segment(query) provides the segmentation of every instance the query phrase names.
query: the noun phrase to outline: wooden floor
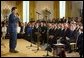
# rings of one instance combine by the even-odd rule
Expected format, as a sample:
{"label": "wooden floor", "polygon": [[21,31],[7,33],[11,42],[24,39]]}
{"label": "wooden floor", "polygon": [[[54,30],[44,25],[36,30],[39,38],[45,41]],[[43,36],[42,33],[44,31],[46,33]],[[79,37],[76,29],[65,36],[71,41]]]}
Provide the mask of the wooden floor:
{"label": "wooden floor", "polygon": [[[20,53],[10,53],[9,50],[9,39],[3,39],[3,43],[4,43],[6,47],[1,46],[1,57],[45,57],[46,55],[46,51],[45,51],[40,48],[39,52],[38,50],[37,52],[37,45],[32,44],[34,45],[31,47],[30,46],[31,43],[23,39],[18,39],[17,41],[17,45],[16,50],[20,51],[18,52]],[[76,52],[68,53],[66,52],[67,57],[79,57],[79,54]],[[53,56],[51,51],[51,53],[50,53],[49,51],[49,55],[51,55],[48,57],[52,57]]]}

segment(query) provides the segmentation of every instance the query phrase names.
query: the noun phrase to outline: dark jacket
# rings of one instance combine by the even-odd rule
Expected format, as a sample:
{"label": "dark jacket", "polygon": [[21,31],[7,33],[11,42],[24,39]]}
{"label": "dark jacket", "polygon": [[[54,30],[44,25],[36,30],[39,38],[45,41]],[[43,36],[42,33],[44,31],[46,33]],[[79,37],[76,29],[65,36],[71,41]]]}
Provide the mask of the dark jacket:
{"label": "dark jacket", "polygon": [[8,30],[10,32],[16,32],[17,22],[19,21],[18,18],[13,14],[15,13],[11,13],[9,17]]}
{"label": "dark jacket", "polygon": [[83,33],[81,33],[78,38],[77,43],[78,50],[82,50],[83,52]]}

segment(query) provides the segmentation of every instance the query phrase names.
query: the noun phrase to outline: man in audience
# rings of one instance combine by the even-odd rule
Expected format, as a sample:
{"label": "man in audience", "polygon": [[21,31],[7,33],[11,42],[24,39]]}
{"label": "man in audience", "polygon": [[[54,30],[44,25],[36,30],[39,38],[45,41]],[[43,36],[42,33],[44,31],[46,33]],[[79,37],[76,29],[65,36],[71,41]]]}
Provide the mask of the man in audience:
{"label": "man in audience", "polygon": [[32,37],[31,38],[32,34],[32,27],[30,22],[27,26],[27,40],[31,41]]}
{"label": "man in audience", "polygon": [[24,32],[25,30],[24,38],[27,39],[27,22],[25,22],[25,27],[24,30],[25,28]]}
{"label": "man in audience", "polygon": [[24,38],[25,31],[25,27],[23,22],[21,22],[20,27],[21,28],[20,33],[20,37],[23,38]]}
{"label": "man in audience", "polygon": [[63,36],[61,40],[61,44],[62,42],[65,46],[65,50],[69,52],[70,54],[71,50],[70,44],[70,40],[69,36],[70,36],[69,32],[69,28],[67,27],[69,27],[67,23],[65,23],[64,26],[64,31]]}
{"label": "man in audience", "polygon": [[46,42],[46,40],[47,36],[46,38],[47,34],[47,28],[44,22],[41,22],[41,27],[40,25],[41,31],[40,29],[41,37],[41,44],[47,43]]}
{"label": "man in audience", "polygon": [[81,57],[83,57],[83,26],[80,26],[80,31],[79,29],[80,35],[78,37],[77,41],[77,45],[80,56]]}
{"label": "man in audience", "polygon": [[57,43],[55,41],[54,30],[54,26],[53,23],[50,27],[49,32],[49,37],[48,41],[52,48],[53,44]]}
{"label": "man in audience", "polygon": [[35,44],[37,42],[37,38],[38,34],[37,36],[39,29],[39,23],[36,22],[33,30],[34,34],[34,38],[33,36],[34,40]]}

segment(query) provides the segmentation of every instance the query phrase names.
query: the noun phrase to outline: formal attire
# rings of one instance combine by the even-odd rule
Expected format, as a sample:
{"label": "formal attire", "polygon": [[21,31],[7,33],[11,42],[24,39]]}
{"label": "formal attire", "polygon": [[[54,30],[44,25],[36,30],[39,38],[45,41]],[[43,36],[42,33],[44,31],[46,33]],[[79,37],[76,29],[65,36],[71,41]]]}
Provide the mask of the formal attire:
{"label": "formal attire", "polygon": [[71,29],[64,29],[63,38],[62,36],[61,43],[63,43],[65,46],[65,50],[70,51],[71,53],[70,41],[69,36],[71,35],[69,33],[71,32],[69,30]]}
{"label": "formal attire", "polygon": [[37,41],[37,39],[38,27],[34,26],[33,32],[34,34],[33,33],[33,37],[35,44]]}
{"label": "formal attire", "polygon": [[41,37],[41,44],[42,44],[46,43],[47,39],[47,27],[45,26],[41,26],[41,31],[40,29]]}
{"label": "formal attire", "polygon": [[53,49],[54,47],[53,43],[54,44],[58,43],[57,42],[55,38],[55,34],[54,31],[55,33],[54,27],[53,29],[49,29],[49,38],[48,42]]}
{"label": "formal attire", "polygon": [[28,36],[27,40],[31,41],[32,37],[32,27],[28,26],[27,27],[27,38]]}
{"label": "formal attire", "polygon": [[15,13],[11,13],[9,17],[9,19],[8,28],[10,37],[9,46],[10,50],[15,50],[17,41],[17,22],[19,21],[18,18],[13,14]]}
{"label": "formal attire", "polygon": [[81,58],[82,56],[83,58],[83,33],[81,33],[78,38],[77,43],[78,50]]}

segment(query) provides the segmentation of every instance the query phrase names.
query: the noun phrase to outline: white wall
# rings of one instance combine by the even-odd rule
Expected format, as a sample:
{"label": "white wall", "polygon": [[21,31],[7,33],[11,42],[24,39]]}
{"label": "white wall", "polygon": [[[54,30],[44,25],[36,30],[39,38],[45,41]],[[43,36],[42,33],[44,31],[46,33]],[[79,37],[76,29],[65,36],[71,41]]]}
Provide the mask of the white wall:
{"label": "white wall", "polygon": [[[50,9],[50,13],[51,11],[50,19],[53,18],[53,1],[38,1],[34,2],[36,3],[36,10],[34,11],[38,12],[42,14],[42,9],[43,11],[46,7],[49,11]],[[39,18],[42,19],[43,18],[43,14],[42,16],[41,14]],[[38,17],[36,13],[35,12],[36,18],[37,20]]]}

